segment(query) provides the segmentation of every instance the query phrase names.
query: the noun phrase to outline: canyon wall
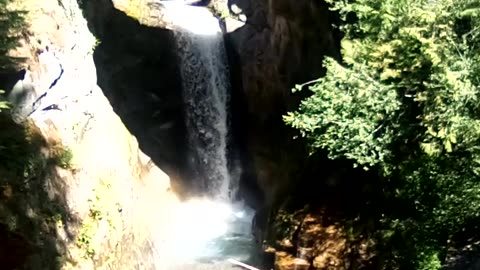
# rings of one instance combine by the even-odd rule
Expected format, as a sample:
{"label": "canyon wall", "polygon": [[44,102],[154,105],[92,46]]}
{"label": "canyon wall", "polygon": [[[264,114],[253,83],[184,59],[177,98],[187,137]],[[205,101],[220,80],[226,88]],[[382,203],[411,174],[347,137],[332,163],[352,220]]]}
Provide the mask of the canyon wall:
{"label": "canyon wall", "polygon": [[322,62],[325,55],[339,58],[339,33],[334,31],[331,26],[336,17],[323,2],[305,0],[297,1],[230,0],[228,4],[231,10],[244,20],[244,25],[226,34],[226,38],[232,65],[234,131],[246,147],[246,157],[252,161],[250,166],[245,166],[247,175],[254,178],[265,195],[267,204],[272,203],[275,197],[292,184],[297,185],[301,179],[300,175],[305,162],[306,152],[302,142],[293,140],[296,133],[283,124],[282,117],[287,111],[294,110],[305,93],[293,95],[291,91],[295,84],[306,82],[319,77],[323,74]]}
{"label": "canyon wall", "polygon": [[152,247],[152,235],[162,233],[158,219],[177,199],[170,190],[170,179],[152,160],[139,149],[137,139],[128,131],[97,83],[97,75],[93,54],[98,42],[89,30],[82,11],[75,0],[22,1],[17,8],[27,11],[27,27],[24,31],[18,48],[10,54],[25,59],[17,69],[2,70],[0,83],[12,105],[13,122],[5,111],[0,115],[2,130],[0,137],[1,150],[0,181],[0,260],[6,269],[157,269],[158,255]]}

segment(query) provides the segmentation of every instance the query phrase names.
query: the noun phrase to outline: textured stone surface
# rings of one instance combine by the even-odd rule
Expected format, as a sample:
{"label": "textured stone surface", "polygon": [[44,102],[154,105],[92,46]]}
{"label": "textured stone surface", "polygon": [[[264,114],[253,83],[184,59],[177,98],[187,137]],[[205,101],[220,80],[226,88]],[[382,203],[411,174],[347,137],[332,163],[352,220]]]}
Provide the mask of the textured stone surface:
{"label": "textured stone surface", "polygon": [[331,27],[334,18],[323,1],[302,0],[298,1],[285,0],[279,1],[253,0],[230,0],[229,5],[232,12],[246,16],[246,24],[227,34],[226,38],[233,71],[233,115],[234,134],[241,134],[243,143],[246,147],[245,152],[252,161],[251,167],[245,166],[246,174],[251,176],[264,192],[268,203],[273,203],[281,194],[290,190],[289,185],[298,186],[300,180],[298,175],[306,154],[302,143],[292,140],[296,133],[283,125],[282,117],[287,111],[295,109],[299,101],[306,93],[292,95],[291,90],[295,84],[308,81],[323,75],[322,62],[325,55],[339,58],[338,37]]}
{"label": "textured stone surface", "polygon": [[299,1],[284,0],[280,1],[250,0],[230,0],[229,5],[241,10],[247,17],[247,25],[227,35],[233,40],[234,52],[239,55],[242,74],[243,91],[247,94],[249,112],[254,113],[263,119],[271,114],[282,113],[286,107],[295,103],[290,92],[291,87],[296,83],[300,83],[320,76],[322,72],[322,62],[323,56],[328,55],[338,57],[338,51],[337,42],[330,26],[333,19],[325,4],[320,1],[303,0]]}
{"label": "textured stone surface", "polygon": [[335,270],[358,269],[377,269],[372,263],[373,254],[372,249],[374,243],[366,238],[359,238],[354,240],[345,232],[344,225],[345,220],[325,211],[325,209],[315,211],[308,207],[294,211],[287,211],[283,208],[277,213],[269,229],[270,241],[266,251],[275,253],[275,267],[280,270],[287,269],[295,269],[295,265],[301,264],[308,269],[324,269]]}
{"label": "textured stone surface", "polygon": [[[331,25],[336,19],[323,1],[302,0],[298,1],[286,0],[273,1],[261,0],[230,0],[229,5],[232,12],[246,17],[246,24],[226,34],[226,38],[233,70],[234,134],[241,134],[246,155],[251,161],[250,166],[245,166],[246,182],[254,181],[263,191],[267,208],[273,205],[273,209],[284,203],[286,197],[296,190],[301,190],[304,183],[311,181],[322,182],[322,175],[308,175],[305,170],[307,166],[304,157],[308,156],[301,141],[291,139],[298,134],[283,125],[282,117],[287,111],[295,109],[299,102],[308,93],[292,94],[291,90],[295,84],[302,83],[320,77],[323,73],[322,63],[324,56],[339,58],[339,34],[332,29]],[[319,265],[331,259],[342,258],[340,254],[344,249],[344,237],[339,235],[331,236],[324,231],[328,229],[322,224],[311,225],[302,214],[294,215],[293,219],[280,230],[284,229],[284,237],[275,236],[272,232],[262,232],[261,227],[255,227],[256,236],[270,237],[279,252],[285,252],[284,256],[277,256],[275,264],[277,269],[289,269],[296,266],[296,260],[302,259],[308,261],[306,268],[314,266],[314,258],[318,257],[315,263]],[[262,228],[274,226],[274,219],[267,213],[258,212],[259,224],[266,222],[270,224]],[[295,201],[307,201],[315,198],[300,198],[306,193],[313,196],[320,196],[313,191],[293,195]],[[273,215],[279,215],[278,211],[273,211]],[[320,256],[329,257],[322,260]],[[306,189],[311,187],[305,184]]]}
{"label": "textured stone surface", "polygon": [[308,261],[303,259],[297,258],[285,252],[276,252],[275,257],[275,270],[309,270],[311,265]]}
{"label": "textured stone surface", "polygon": [[[179,202],[170,191],[169,177],[152,162],[140,149],[136,138],[131,135],[98,85],[93,55],[96,39],[90,32],[76,0],[57,0],[31,1],[24,3],[28,9],[31,26],[25,39],[14,55],[27,58],[22,76],[10,76],[9,80],[0,82],[3,86],[8,85],[15,91],[27,91],[36,98],[22,98],[14,112],[17,121],[29,123],[35,135],[41,137],[38,151],[47,158],[58,147],[72,150],[73,158],[69,168],[62,168],[46,162],[35,177],[13,185],[0,185],[0,224],[6,224],[20,236],[24,236],[32,243],[26,243],[19,237],[17,242],[1,241],[0,249],[15,247],[19,255],[29,252],[29,245],[34,247],[22,269],[124,269],[157,269],[158,259],[150,239],[152,233],[158,234],[159,222],[158,217],[162,216],[162,208]],[[0,168],[0,176],[3,181],[12,175]],[[78,242],[81,237],[87,237],[82,246]],[[86,257],[87,247],[95,252]],[[12,238],[0,232],[0,237]],[[22,140],[22,134],[17,134],[17,139]],[[98,214],[102,218],[93,218]]]}

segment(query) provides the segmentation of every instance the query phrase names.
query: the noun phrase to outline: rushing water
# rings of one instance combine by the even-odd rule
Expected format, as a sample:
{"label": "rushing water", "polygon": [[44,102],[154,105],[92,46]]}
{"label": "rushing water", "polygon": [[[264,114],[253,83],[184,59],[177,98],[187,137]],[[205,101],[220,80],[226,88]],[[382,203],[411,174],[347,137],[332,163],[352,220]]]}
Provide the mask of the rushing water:
{"label": "rushing water", "polygon": [[229,172],[227,155],[228,133],[229,73],[222,33],[217,19],[205,8],[188,6],[175,2],[163,2],[168,19],[176,26],[174,30],[180,62],[184,101],[186,106],[186,119],[190,149],[191,163],[195,173],[194,181],[206,196],[202,199],[188,201],[176,210],[176,215],[169,221],[172,225],[170,237],[165,243],[166,249],[162,255],[169,258],[167,267],[162,269],[180,270],[209,269],[238,269],[227,260],[232,259],[245,262],[251,260],[253,245],[250,226],[254,212],[241,202],[233,202],[238,184]]}
{"label": "rushing water", "polygon": [[231,191],[236,189],[232,184],[228,168],[227,157],[228,120],[229,83],[228,68],[222,34],[217,20],[204,8],[187,6],[171,3],[166,10],[174,8],[171,13],[182,16],[175,20],[180,26],[175,32],[182,80],[184,101],[186,105],[186,118],[192,165],[196,176],[195,182],[199,189],[207,193],[208,197],[217,200],[228,201],[234,196]]}

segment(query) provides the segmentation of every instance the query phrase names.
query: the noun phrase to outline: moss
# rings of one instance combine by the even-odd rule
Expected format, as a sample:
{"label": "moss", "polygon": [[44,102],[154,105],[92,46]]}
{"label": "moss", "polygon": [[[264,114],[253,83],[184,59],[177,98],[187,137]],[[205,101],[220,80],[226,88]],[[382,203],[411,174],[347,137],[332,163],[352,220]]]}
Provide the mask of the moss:
{"label": "moss", "polygon": [[102,181],[94,191],[94,197],[89,200],[89,212],[88,217],[83,220],[81,228],[76,241],[78,247],[83,249],[85,258],[94,259],[97,254],[98,256],[98,251],[104,243],[103,237],[107,236],[100,232],[100,228],[104,222],[108,229],[108,233],[116,229],[115,224],[121,223],[120,216],[118,212],[119,204],[110,196],[111,192],[111,185],[105,181]]}

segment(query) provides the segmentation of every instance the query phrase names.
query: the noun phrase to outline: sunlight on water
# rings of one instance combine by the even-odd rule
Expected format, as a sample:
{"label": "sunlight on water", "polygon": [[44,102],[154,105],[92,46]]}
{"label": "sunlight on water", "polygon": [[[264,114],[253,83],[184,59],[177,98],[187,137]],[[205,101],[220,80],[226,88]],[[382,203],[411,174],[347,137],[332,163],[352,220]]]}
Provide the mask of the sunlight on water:
{"label": "sunlight on water", "polygon": [[161,2],[165,9],[168,20],[172,22],[176,26],[188,31],[194,34],[201,35],[216,35],[221,33],[221,29],[219,25],[218,19],[214,17],[212,13],[205,7],[199,7],[186,5],[181,2],[173,1],[163,1]]}
{"label": "sunlight on water", "polygon": [[[167,257],[171,264],[191,262],[200,259],[222,258],[227,253],[232,253],[233,257],[237,251],[231,251],[226,241],[232,237],[228,235],[240,235],[247,239],[250,239],[250,224],[253,213],[248,208],[244,208],[243,204],[230,205],[222,202],[216,202],[204,199],[197,199],[179,203],[172,212],[170,216],[167,239],[165,239],[164,246],[169,248],[162,252],[163,257]],[[248,253],[248,251],[241,251],[239,253]]]}
{"label": "sunlight on water", "polygon": [[227,219],[232,214],[230,208],[226,205],[204,200],[193,200],[180,204],[172,220],[171,237],[169,246],[172,252],[171,256],[174,257],[190,259],[201,256],[209,240],[219,237],[227,232]]}

